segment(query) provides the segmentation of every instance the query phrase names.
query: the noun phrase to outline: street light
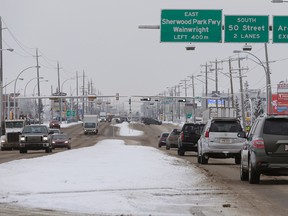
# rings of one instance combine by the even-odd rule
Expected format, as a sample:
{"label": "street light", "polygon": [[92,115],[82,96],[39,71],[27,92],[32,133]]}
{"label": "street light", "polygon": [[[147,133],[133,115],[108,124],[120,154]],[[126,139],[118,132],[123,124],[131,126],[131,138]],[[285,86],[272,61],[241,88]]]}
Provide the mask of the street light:
{"label": "street light", "polygon": [[[265,73],[266,79],[266,92],[267,108],[267,114],[269,114],[269,113],[272,109],[271,104],[272,106],[271,102],[272,96],[271,98],[272,94],[271,91],[271,87],[270,72],[268,68],[266,68],[262,61],[255,55],[249,52],[245,51],[237,50],[232,51],[235,53],[246,53],[252,56],[258,60],[260,64],[263,68]],[[266,45],[265,43],[265,47],[266,49]]]}
{"label": "street light", "polygon": [[[62,123],[62,98],[59,98],[59,102],[60,114],[59,112],[60,116],[60,123]],[[73,78],[70,78],[66,79],[66,80],[62,82],[61,89],[59,90],[60,92],[59,96],[60,95],[62,95],[64,83],[68,81],[69,80],[75,79]],[[72,99],[71,100],[72,102]]]}
{"label": "street light", "polygon": [[[30,79],[26,84],[24,88],[24,96],[26,96],[26,89],[29,83],[33,80],[38,78],[38,77],[33,77],[35,78]],[[40,79],[44,79],[44,77],[39,77],[39,78]]]}
{"label": "street light", "polygon": [[27,70],[31,68],[34,68],[38,66],[31,66],[29,67],[28,67],[22,70],[18,75],[15,80],[14,87],[14,100],[13,104],[14,110],[13,112],[14,116],[14,120],[16,117],[16,87],[17,81],[20,75]]}
{"label": "street light", "polygon": [[[37,83],[34,87],[33,90],[33,96],[35,96],[35,90],[39,83],[42,82],[47,82],[50,80],[42,80],[38,82]],[[37,113],[36,106],[36,98],[35,101],[35,116],[34,116],[35,118]],[[41,118],[39,115],[39,123],[41,123]],[[38,99],[38,103],[42,100],[40,100]],[[38,108],[39,106],[40,108],[40,104],[38,104]]]}

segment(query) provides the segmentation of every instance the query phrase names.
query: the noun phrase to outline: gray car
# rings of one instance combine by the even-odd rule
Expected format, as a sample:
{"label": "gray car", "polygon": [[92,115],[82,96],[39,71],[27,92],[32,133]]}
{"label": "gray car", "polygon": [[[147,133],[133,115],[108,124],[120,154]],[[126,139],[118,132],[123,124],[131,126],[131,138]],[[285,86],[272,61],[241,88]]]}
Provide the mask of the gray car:
{"label": "gray car", "polygon": [[50,135],[54,132],[50,132],[48,127],[44,125],[26,125],[20,133],[19,148],[20,153],[27,153],[28,150],[45,150],[46,154],[52,152],[52,147],[49,140],[50,139]]}
{"label": "gray car", "polygon": [[178,148],[178,140],[181,130],[179,129],[173,129],[168,136],[166,140],[166,150],[169,150],[171,148]]}
{"label": "gray car", "polygon": [[246,138],[246,141],[243,146],[241,152],[240,180],[244,181],[249,181],[250,184],[260,184],[260,175],[262,174],[270,176],[288,176],[288,116],[264,116],[256,119],[247,135],[244,133],[239,133],[238,136]]}

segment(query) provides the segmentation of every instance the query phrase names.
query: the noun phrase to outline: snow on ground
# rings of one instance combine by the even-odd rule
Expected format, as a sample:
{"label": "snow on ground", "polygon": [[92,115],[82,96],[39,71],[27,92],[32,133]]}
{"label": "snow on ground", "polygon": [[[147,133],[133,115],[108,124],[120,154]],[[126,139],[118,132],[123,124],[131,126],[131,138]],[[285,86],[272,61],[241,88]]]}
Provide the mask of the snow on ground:
{"label": "snow on ground", "polygon": [[141,131],[133,129],[133,125],[132,123],[130,128],[128,122],[124,122],[120,124],[118,124],[114,125],[120,129],[119,134],[121,136],[140,136],[144,134],[143,131]]}
{"label": "snow on ground", "polygon": [[[126,145],[123,140],[104,140],[91,147],[63,151],[59,153],[37,158],[12,161],[0,165],[0,203],[16,203],[24,206],[40,208],[60,210],[78,213],[87,213],[101,215],[117,215],[121,214],[140,215],[190,215],[189,210],[193,204],[180,194],[196,188],[206,177],[198,172],[193,166],[183,160],[169,156],[157,149],[150,147]],[[127,132],[128,124],[121,124],[120,129]],[[172,205],[178,206],[178,208],[166,208]]]}

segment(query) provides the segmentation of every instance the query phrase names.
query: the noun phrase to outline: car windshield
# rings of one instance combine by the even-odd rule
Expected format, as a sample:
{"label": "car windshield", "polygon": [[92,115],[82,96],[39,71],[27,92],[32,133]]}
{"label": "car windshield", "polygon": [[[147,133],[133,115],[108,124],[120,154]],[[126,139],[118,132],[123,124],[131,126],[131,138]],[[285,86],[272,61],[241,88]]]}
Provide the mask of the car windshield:
{"label": "car windshield", "polygon": [[86,128],[95,128],[96,127],[96,123],[85,123],[84,126]]}
{"label": "car windshield", "polygon": [[241,132],[242,130],[242,128],[239,122],[237,121],[216,121],[212,123],[210,128],[210,132]]}
{"label": "car windshield", "polygon": [[54,141],[56,139],[67,139],[69,138],[65,135],[54,135],[53,137]]}
{"label": "car windshield", "polygon": [[263,134],[278,135],[283,135],[288,136],[288,119],[286,118],[276,118],[274,119],[267,119],[264,124]]}

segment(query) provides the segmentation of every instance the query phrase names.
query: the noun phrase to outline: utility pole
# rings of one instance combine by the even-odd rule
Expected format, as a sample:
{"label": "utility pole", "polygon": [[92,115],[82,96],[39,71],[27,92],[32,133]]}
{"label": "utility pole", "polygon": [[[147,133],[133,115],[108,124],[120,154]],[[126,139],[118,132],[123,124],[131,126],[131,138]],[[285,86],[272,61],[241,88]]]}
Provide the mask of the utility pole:
{"label": "utility pole", "polygon": [[218,110],[218,98],[220,95],[221,94],[217,92],[219,92],[218,89],[218,70],[222,70],[222,68],[218,68],[218,63],[223,62],[221,61],[217,61],[217,58],[215,62],[209,62],[211,63],[215,63],[215,70],[214,68],[215,72],[215,84],[216,82],[215,86],[216,84],[215,88],[217,96],[218,96],[216,100],[216,107]]}
{"label": "utility pole", "polygon": [[[40,87],[39,72],[39,64],[38,57],[39,59],[38,52],[38,47],[36,50],[36,61],[37,75],[37,79],[38,95],[38,113],[39,121],[40,125],[42,121],[41,118],[41,112],[42,102],[40,96]],[[16,114],[15,112],[14,116]],[[14,96],[15,98],[15,95]],[[15,107],[15,104],[14,105]]]}
{"label": "utility pole", "polygon": [[77,104],[76,110],[76,114],[77,122],[79,119],[79,114],[78,109],[79,103],[78,94],[79,96],[78,89],[78,71],[76,71],[76,89],[77,101],[76,105]]}
{"label": "utility pole", "polygon": [[208,109],[208,67],[211,67],[211,65],[209,65],[208,66],[207,61],[205,65],[201,65],[201,66],[205,66],[205,98],[206,96],[205,103],[205,108]]}
{"label": "utility pole", "polygon": [[272,105],[271,101],[272,103],[272,99],[271,84],[270,71],[268,55],[267,43],[265,43],[265,49],[266,65],[266,74],[267,72],[266,76],[267,80],[266,78],[267,91],[268,89],[267,94],[267,110],[268,110],[267,114],[270,114],[271,113],[273,109]]}
{"label": "utility pole", "polygon": [[82,121],[84,118],[84,108],[85,108],[84,104],[84,100],[85,88],[84,89],[85,85],[85,73],[83,69],[83,86],[82,93],[83,97],[82,102]]}
{"label": "utility pole", "polygon": [[[57,62],[57,69],[58,85],[58,95],[61,96],[62,94],[60,86],[60,71],[59,62]],[[59,115],[60,119],[59,118],[60,122],[61,124],[62,122],[62,100],[63,100],[60,96],[59,98],[59,113],[60,117]]]}
{"label": "utility pole", "polygon": [[240,83],[241,99],[241,103],[242,117],[242,121],[244,130],[246,131],[245,113],[244,106],[244,96],[243,87],[242,76],[241,65],[240,61],[241,61],[239,57],[238,59],[238,63],[239,75]]}
{"label": "utility pole", "polygon": [[[1,129],[0,133],[1,135],[5,134],[4,120],[3,107],[3,57],[2,40],[2,19],[0,15],[0,56],[0,75],[0,125]],[[10,115],[10,111],[9,109],[9,113]],[[10,96],[11,95],[7,96],[10,97]]]}
{"label": "utility pole", "polygon": [[[232,72],[231,59],[229,59],[229,71],[230,83],[231,93],[232,107],[234,107],[234,96],[233,83]],[[229,105],[230,107],[230,103],[229,101]]]}

